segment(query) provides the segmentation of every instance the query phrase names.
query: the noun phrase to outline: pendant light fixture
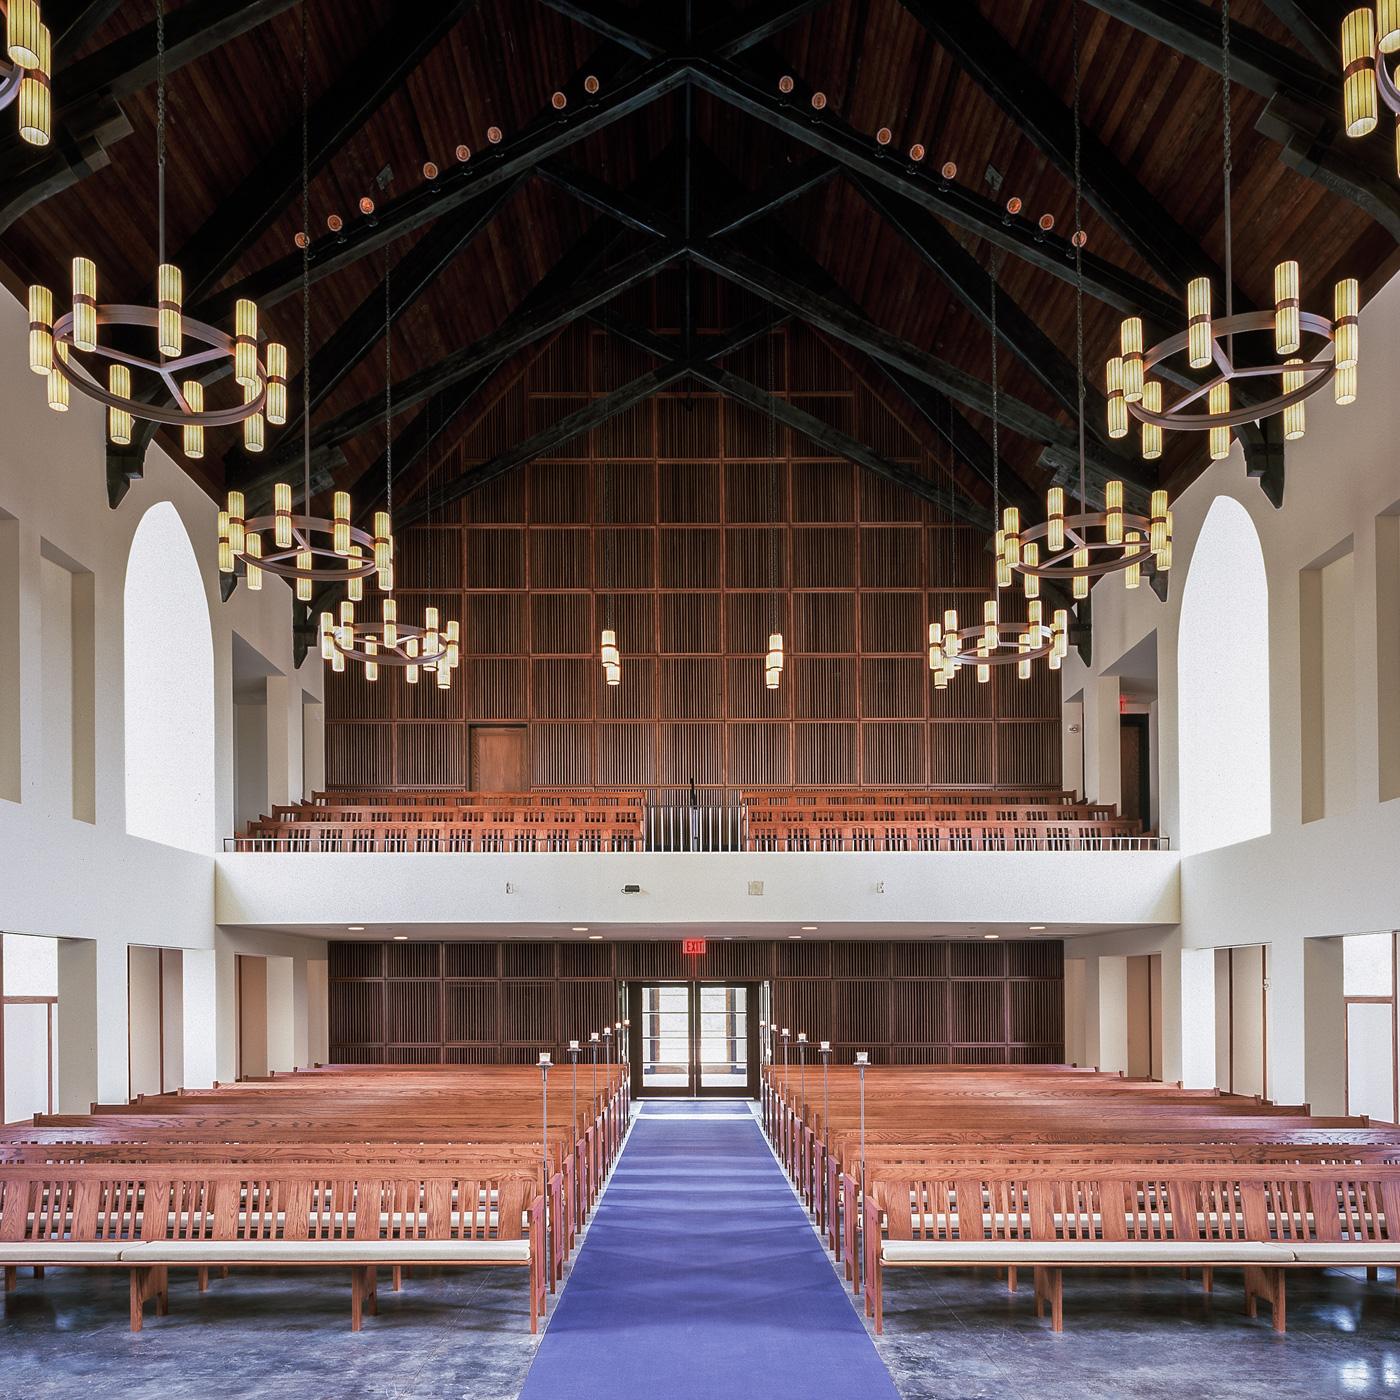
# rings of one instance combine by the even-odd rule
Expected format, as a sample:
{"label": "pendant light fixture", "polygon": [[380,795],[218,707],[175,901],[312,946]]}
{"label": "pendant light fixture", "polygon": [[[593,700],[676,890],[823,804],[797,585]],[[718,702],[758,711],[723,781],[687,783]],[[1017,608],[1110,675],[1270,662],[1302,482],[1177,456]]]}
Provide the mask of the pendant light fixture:
{"label": "pendant light fixture", "polygon": [[776,322],[771,317],[767,345],[768,422],[767,427],[768,463],[767,502],[768,531],[767,542],[769,585],[769,632],[764,665],[765,687],[770,690],[778,690],[785,663],[784,639],[780,627],[778,596],[778,556],[779,550],[777,521],[779,490],[776,450],[776,391],[775,358]]}
{"label": "pendant light fixture", "polygon": [[[393,541],[387,512],[376,512],[374,534],[352,524],[349,493],[336,490],[333,499],[333,516],[330,520],[311,514],[311,435],[312,395],[310,339],[310,292],[309,151],[306,0],[302,0],[302,229],[296,240],[302,251],[303,337],[303,514],[294,515],[292,486],[284,481],[274,484],[273,513],[248,518],[244,492],[229,490],[225,509],[219,516],[219,569],[233,575],[241,561],[249,589],[261,589],[264,570],[292,581],[299,601],[311,601],[316,583],[347,583],[350,603],[361,602],[363,580],[377,572],[380,587],[389,593],[393,586]],[[269,346],[269,363],[278,373],[266,388],[270,422],[286,422],[286,348]],[[243,308],[252,304],[240,302],[235,374],[252,370],[256,344],[256,318],[244,318]],[[245,426],[245,449],[262,450],[262,416],[256,413]]]}
{"label": "pendant light fixture", "polygon": [[1397,118],[1395,138],[1397,166],[1400,170],[1400,90],[1386,64],[1385,56],[1400,51],[1400,4],[1395,0],[1376,0],[1375,5],[1351,11],[1343,20],[1341,35],[1341,51],[1343,66],[1343,109],[1346,134],[1354,138],[1365,136],[1376,128],[1378,121],[1378,97]]}
{"label": "pendant light fixture", "polygon": [[[28,288],[30,369],[46,378],[48,402],[57,412],[68,409],[70,387],[107,407],[109,435],[119,446],[130,442],[133,418],[183,428],[185,444],[194,443],[202,456],[204,427],[244,424],[246,444],[260,446],[264,413],[272,423],[285,421],[285,394],[279,399],[272,386],[275,365],[285,366],[285,348],[269,344],[266,366],[258,358],[256,305],[249,299],[236,301],[234,336],[183,314],[180,269],[167,262],[165,242],[165,51],[164,0],[157,0],[156,14],[158,267],[156,307],[98,303],[98,267],[82,255],[72,260],[72,310],[55,320],[52,289],[37,284]],[[228,408],[205,409],[202,383],[193,375],[222,360],[232,360],[242,402]],[[127,326],[155,332],[156,354],[151,358],[99,342],[102,326]],[[11,51],[15,48],[15,34],[27,35],[32,0],[11,0],[7,20]],[[74,351],[110,362],[106,373],[75,373]],[[47,52],[47,33],[40,24],[37,36]],[[144,383],[137,390],[131,371],[140,371]]]}
{"label": "pendant light fixture", "polygon": [[[1046,501],[1047,521],[1022,529],[1017,508],[1007,507],[998,536],[1001,575],[1020,572],[1027,601],[1038,602],[1042,578],[1068,584],[1075,599],[1086,599],[1095,578],[1123,571],[1127,588],[1137,588],[1149,553],[1157,570],[1166,573],[1171,565],[1172,516],[1164,489],[1152,492],[1149,517],[1125,512],[1123,482],[1114,479],[1105,484],[1104,511],[1090,511],[1086,487],[1083,250],[1088,239],[1082,227],[1082,147],[1079,0],[1073,0],[1074,144],[1074,231],[1071,242],[1076,266],[1076,362],[1079,452],[1079,512],[1067,514],[1064,487],[1050,487]],[[1122,327],[1123,354],[1109,362],[1107,385],[1111,437],[1127,433],[1127,410],[1143,418],[1144,456],[1161,455],[1161,427],[1154,410],[1160,407],[1160,381],[1143,381],[1143,369],[1159,348],[1143,356],[1141,321],[1131,317]],[[1068,649],[1062,639],[1050,664],[1057,669]],[[1057,635],[1066,633],[1064,610],[1055,613]],[[1190,334],[1199,334],[1202,321],[1195,319]]]}
{"label": "pendant light fixture", "polygon": [[[601,466],[601,492],[605,547],[604,579],[605,591],[604,625],[601,631],[600,655],[606,686],[619,687],[621,679],[621,658],[615,628],[615,532],[614,525],[612,456],[613,452],[613,420],[610,416],[603,428],[603,458]],[[610,393],[611,345],[605,305],[603,311],[601,380],[604,399]]]}
{"label": "pendant light fixture", "polygon": [[0,58],[0,110],[18,102],[18,128],[22,140],[36,146],[48,145],[52,135],[51,68],[51,34],[43,22],[37,0],[9,0],[6,18],[6,45],[4,58]]}
{"label": "pendant light fixture", "polygon": [[[460,635],[457,621],[442,622],[437,606],[426,606],[423,627],[400,621],[393,591],[392,553],[387,578],[382,568],[378,579],[384,592],[379,620],[355,621],[355,599],[342,600],[338,627],[331,612],[320,613],[321,654],[331,660],[334,668],[336,655],[363,663],[365,680],[377,681],[381,664],[405,670],[405,682],[417,685],[421,670],[435,672],[438,689],[450,689],[452,673],[460,663]],[[392,542],[393,472],[392,356],[391,352],[392,308],[389,249],[384,249],[385,329],[385,511],[376,512],[376,533]]]}
{"label": "pendant light fixture", "polygon": [[[1222,460],[1229,455],[1232,427],[1282,413],[1286,439],[1302,438],[1305,430],[1304,401],[1331,381],[1338,406],[1355,402],[1358,343],[1359,287],[1355,278],[1343,278],[1333,287],[1332,318],[1301,311],[1299,265],[1290,259],[1279,262],[1274,269],[1274,309],[1233,314],[1231,191],[1232,163],[1229,0],[1222,0],[1221,25],[1225,263],[1225,316],[1214,320],[1210,278],[1198,277],[1188,285],[1186,329],[1143,351],[1141,322],[1136,316],[1122,322],[1119,353],[1108,361],[1110,437],[1125,436],[1129,413],[1143,424],[1143,457],[1161,455],[1161,429],[1209,432],[1210,460]],[[1377,15],[1382,16],[1383,52],[1400,48],[1400,6],[1393,0],[1378,0],[1375,14],[1367,8],[1353,12],[1343,25],[1343,47],[1347,54],[1344,87],[1348,134],[1359,135],[1374,127],[1378,68],[1375,62]],[[1215,373],[1163,406],[1161,381],[1145,381],[1144,373],[1183,351],[1192,370],[1215,369]],[[1235,336],[1271,334],[1276,363],[1237,366],[1234,351]],[[1231,383],[1250,379],[1277,379],[1281,390],[1269,399],[1231,406]],[[1334,345],[1330,359],[1299,355],[1305,333]],[[1400,97],[1387,74],[1380,90]]]}
{"label": "pendant light fixture", "polygon": [[[945,676],[942,689],[956,669],[975,666],[978,683],[989,683],[992,667],[1016,665],[1019,679],[1030,679],[1032,662],[1045,658],[1055,670],[1067,651],[1067,616],[1064,610],[1057,611],[1053,628],[1044,624],[1040,598],[1028,600],[1026,624],[1003,622],[1000,612],[999,591],[1011,583],[1010,555],[1004,548],[1003,529],[995,532],[991,597],[984,602],[982,624],[960,627],[955,609],[945,613],[943,621],[929,624],[929,664],[936,677]],[[999,482],[999,369],[997,311],[997,257],[993,245],[990,264],[990,323],[992,346],[992,452],[993,520],[997,518],[1000,503]],[[1007,511],[1008,520],[1017,514],[1014,506]]]}

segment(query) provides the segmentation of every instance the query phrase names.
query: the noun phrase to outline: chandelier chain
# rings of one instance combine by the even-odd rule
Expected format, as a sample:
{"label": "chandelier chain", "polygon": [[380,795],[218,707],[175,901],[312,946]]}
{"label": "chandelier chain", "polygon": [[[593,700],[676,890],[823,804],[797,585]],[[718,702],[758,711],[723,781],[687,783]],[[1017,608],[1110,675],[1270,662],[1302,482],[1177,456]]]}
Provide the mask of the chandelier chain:
{"label": "chandelier chain", "polygon": [[[615,631],[615,545],[612,459],[615,446],[613,417],[609,415],[603,426],[602,494],[605,531],[605,577],[606,601],[605,620],[607,629]],[[603,324],[601,389],[604,400],[611,392],[611,336],[608,329],[608,311],[605,303],[602,315]],[[605,268],[611,258],[605,257]]]}
{"label": "chandelier chain", "polygon": [[[1225,243],[1225,305],[1227,318],[1233,315],[1232,234],[1232,207],[1231,196],[1232,174],[1232,130],[1230,92],[1230,55],[1229,0],[1222,0],[1222,76],[1223,144],[1224,223]],[[1233,363],[1232,352],[1229,357]]]}
{"label": "chandelier chain", "polygon": [[303,327],[302,363],[304,474],[303,510],[310,515],[311,405],[310,303],[309,137],[308,36],[307,0],[302,0],[300,19],[301,23],[302,189],[302,261]]}
{"label": "chandelier chain", "polygon": [[1076,277],[1076,344],[1079,480],[1079,495],[1082,506],[1086,509],[1085,394],[1084,360],[1084,303],[1082,207],[1082,144],[1079,0],[1073,0],[1074,156],[1074,246]]}
{"label": "chandelier chain", "polygon": [[1001,517],[999,486],[999,390],[998,367],[997,300],[997,260],[995,245],[991,248],[990,273],[990,314],[992,349],[991,374],[992,380],[992,453],[994,505],[993,513],[994,529]]}
{"label": "chandelier chain", "polygon": [[767,444],[769,461],[767,514],[769,530],[770,633],[778,633],[778,549],[777,526],[778,502],[778,470],[776,458],[776,374],[775,367],[776,313],[770,309],[770,324],[767,338],[767,376],[768,402]]}
{"label": "chandelier chain", "polygon": [[164,0],[157,0],[156,30],[157,46],[157,159],[158,181],[158,264],[166,263],[165,222],[165,47]]}
{"label": "chandelier chain", "polygon": [[393,491],[392,449],[393,443],[392,418],[392,386],[391,367],[392,307],[389,250],[386,243],[384,254],[385,334],[384,338],[386,441],[386,510],[392,525]]}

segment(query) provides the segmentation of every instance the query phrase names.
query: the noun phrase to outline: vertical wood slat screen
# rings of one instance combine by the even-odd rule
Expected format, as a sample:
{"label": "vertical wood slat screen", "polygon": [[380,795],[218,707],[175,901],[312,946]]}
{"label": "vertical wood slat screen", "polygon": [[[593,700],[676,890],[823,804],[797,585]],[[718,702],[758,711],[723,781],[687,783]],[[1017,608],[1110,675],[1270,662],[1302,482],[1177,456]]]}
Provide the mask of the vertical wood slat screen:
{"label": "vertical wood slat screen", "polygon": [[812,1044],[831,1039],[836,1063],[850,1062],[858,1048],[871,1051],[874,1063],[1054,1063],[1063,1059],[1063,943],[1054,940],[898,943],[735,940],[710,943],[705,956],[685,957],[678,942],[330,943],[329,1019],[331,1060],[346,1063],[533,1063],[542,1048],[567,1064],[566,1045],[622,1017],[619,996],[622,982],[647,978],[772,982],[776,1023],[807,1034]]}
{"label": "vertical wood slat screen", "polygon": [[[1006,667],[985,686],[966,674],[942,693],[931,688],[926,661],[927,623],[953,605],[965,621],[979,621],[991,568],[982,536],[779,425],[776,430],[777,627],[786,637],[789,659],[779,692],[763,688],[762,656],[771,627],[767,418],[712,393],[664,394],[401,532],[400,616],[411,621],[430,600],[463,624],[463,665],[448,696],[383,668],[379,682],[326,673],[328,786],[458,786],[469,772],[472,724],[527,726],[533,786],[789,786],[1060,786],[1058,682],[1040,663],[1025,683]],[[479,419],[435,473],[439,485],[649,366],[648,357],[579,323],[563,332]],[[797,324],[773,335],[773,382],[783,397],[937,482],[948,472],[812,332]],[[624,657],[622,687],[605,687],[597,657],[612,576],[612,619]],[[664,281],[635,295],[629,314],[665,330],[672,312]],[[763,387],[770,381],[766,338],[729,357],[728,366]],[[754,312],[741,293],[723,287],[704,298],[731,325]],[[1002,602],[1017,617],[1026,606],[1007,591]]]}

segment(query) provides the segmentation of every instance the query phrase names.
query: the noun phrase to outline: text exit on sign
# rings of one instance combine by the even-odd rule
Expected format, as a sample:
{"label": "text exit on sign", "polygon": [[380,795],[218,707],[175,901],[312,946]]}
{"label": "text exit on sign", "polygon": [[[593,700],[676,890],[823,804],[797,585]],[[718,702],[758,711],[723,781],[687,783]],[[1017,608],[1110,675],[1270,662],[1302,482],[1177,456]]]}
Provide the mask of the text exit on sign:
{"label": "text exit on sign", "polygon": [[703,955],[706,951],[706,939],[687,938],[683,942],[683,954],[688,955]]}

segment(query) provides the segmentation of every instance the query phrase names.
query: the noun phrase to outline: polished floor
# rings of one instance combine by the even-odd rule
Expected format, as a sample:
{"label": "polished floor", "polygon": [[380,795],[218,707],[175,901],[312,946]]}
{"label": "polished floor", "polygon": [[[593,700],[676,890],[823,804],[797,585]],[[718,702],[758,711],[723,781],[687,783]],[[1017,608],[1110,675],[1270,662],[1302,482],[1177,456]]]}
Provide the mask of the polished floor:
{"label": "polished floor", "polygon": [[[379,1314],[358,1334],[349,1331],[349,1281],[344,1271],[242,1271],[198,1294],[192,1271],[173,1271],[170,1314],[159,1319],[148,1306],[145,1331],[129,1333],[125,1274],[56,1269],[37,1282],[25,1270],[0,1313],[0,1400],[379,1400],[517,1400],[542,1339],[529,1336],[525,1281],[516,1269],[420,1273],[394,1295],[382,1274]],[[891,1270],[885,1278],[885,1334],[874,1343],[904,1400],[1280,1400],[1284,1397],[1365,1397],[1400,1395],[1400,1300],[1388,1269],[1372,1284],[1357,1270],[1295,1276],[1289,1287],[1289,1332],[1274,1334],[1263,1307],[1257,1320],[1245,1318],[1239,1275],[1220,1271],[1213,1296],[1169,1271],[1082,1271],[1065,1276],[1065,1332],[1057,1336],[1035,1315],[1029,1290],[1012,1295],[986,1271]],[[748,1400],[755,1391],[713,1390],[714,1400]],[[644,1400],[669,1400],[664,1385],[657,1385]],[[551,1319],[564,1313],[559,1298],[551,1299]],[[841,1400],[866,1400],[847,1389]]]}

